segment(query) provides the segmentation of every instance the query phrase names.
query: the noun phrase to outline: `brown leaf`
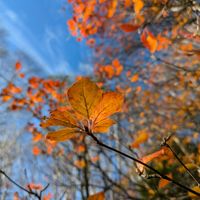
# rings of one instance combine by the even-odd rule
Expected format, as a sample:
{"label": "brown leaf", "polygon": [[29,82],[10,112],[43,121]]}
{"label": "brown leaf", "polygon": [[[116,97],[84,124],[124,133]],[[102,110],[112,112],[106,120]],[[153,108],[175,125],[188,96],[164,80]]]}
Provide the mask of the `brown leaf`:
{"label": "brown leaf", "polygon": [[120,27],[124,32],[133,32],[137,30],[140,26],[138,25],[134,25],[127,23],[123,23],[125,24],[121,24]]}

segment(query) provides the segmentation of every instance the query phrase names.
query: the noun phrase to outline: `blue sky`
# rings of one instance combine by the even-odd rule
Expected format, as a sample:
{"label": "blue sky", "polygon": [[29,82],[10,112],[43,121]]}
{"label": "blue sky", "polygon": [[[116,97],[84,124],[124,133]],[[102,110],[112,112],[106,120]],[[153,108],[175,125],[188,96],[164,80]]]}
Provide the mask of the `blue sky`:
{"label": "blue sky", "polygon": [[[89,60],[91,51],[85,46],[84,42],[77,42],[76,38],[72,37],[68,31],[66,24],[67,19],[69,19],[71,15],[71,7],[66,2],[66,0],[2,0],[0,2],[0,26],[6,29],[8,33],[8,40],[11,48],[21,50],[25,52],[34,60],[38,63],[47,75],[56,75],[65,74],[69,75],[86,74],[90,73],[92,69]],[[67,8],[64,11],[63,7]]]}

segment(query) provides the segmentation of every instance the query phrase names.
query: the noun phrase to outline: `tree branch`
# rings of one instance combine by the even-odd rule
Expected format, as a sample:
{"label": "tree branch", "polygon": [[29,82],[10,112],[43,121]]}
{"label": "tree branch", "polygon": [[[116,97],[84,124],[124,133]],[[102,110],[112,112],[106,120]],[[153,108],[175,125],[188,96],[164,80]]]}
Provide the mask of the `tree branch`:
{"label": "tree branch", "polygon": [[49,184],[46,185],[39,193],[32,191],[31,187],[29,190],[24,187],[20,185],[10,177],[2,170],[0,168],[0,174],[4,175],[8,180],[20,189],[24,191],[30,195],[35,196],[38,200],[42,200],[42,193],[48,188]]}
{"label": "tree branch", "polygon": [[158,175],[162,178],[169,181],[174,184],[180,187],[185,190],[190,192],[198,196],[200,196],[200,193],[197,192],[193,190],[186,186],[185,186],[171,178],[163,174],[157,170],[143,162],[142,161],[135,158],[129,155],[114,148],[105,144],[98,140],[98,138],[92,133],[88,131],[86,132],[98,145],[102,146],[107,149],[117,153],[121,155],[122,156],[126,157],[144,166],[152,171]]}

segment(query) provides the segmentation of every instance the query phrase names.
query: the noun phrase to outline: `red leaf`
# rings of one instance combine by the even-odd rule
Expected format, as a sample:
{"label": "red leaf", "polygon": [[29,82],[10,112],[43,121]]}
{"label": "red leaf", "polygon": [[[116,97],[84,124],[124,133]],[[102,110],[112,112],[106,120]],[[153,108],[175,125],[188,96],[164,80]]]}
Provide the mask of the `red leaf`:
{"label": "red leaf", "polygon": [[123,24],[121,24],[120,27],[124,32],[133,32],[137,30],[140,26],[138,25],[134,25],[127,23]]}
{"label": "red leaf", "polygon": [[15,70],[18,71],[22,68],[21,64],[18,60],[15,65]]}

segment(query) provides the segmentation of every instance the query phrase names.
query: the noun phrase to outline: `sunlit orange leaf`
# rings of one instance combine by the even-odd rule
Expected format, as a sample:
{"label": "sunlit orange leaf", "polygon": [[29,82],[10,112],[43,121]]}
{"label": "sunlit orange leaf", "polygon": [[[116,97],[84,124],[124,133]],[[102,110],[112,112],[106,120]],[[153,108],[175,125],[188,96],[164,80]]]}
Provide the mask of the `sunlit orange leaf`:
{"label": "sunlit orange leaf", "polygon": [[87,200],[105,200],[105,196],[104,192],[101,192],[97,193],[93,195],[89,196]]}
{"label": "sunlit orange leaf", "polygon": [[43,135],[41,133],[37,132],[33,134],[32,142],[33,140],[33,142],[37,142],[41,140],[43,137]]}
{"label": "sunlit orange leaf", "polygon": [[159,51],[163,49],[167,49],[170,44],[171,44],[171,40],[165,37],[163,37],[160,33],[157,37],[157,51]]}
{"label": "sunlit orange leaf", "polygon": [[49,132],[46,137],[46,138],[50,140],[54,140],[58,142],[61,142],[66,141],[70,139],[78,136],[80,132],[79,131],[78,129],[74,128],[67,128],[69,127],[61,129],[60,129],[56,131]]}
{"label": "sunlit orange leaf", "polygon": [[124,0],[124,6],[126,7],[130,7],[132,4],[132,0]]}
{"label": "sunlit orange leaf", "polygon": [[9,92],[13,93],[14,94],[19,93],[23,90],[22,89],[16,86],[12,83],[9,83],[8,86]]}
{"label": "sunlit orange leaf", "polygon": [[107,14],[108,18],[110,18],[115,14],[118,2],[117,0],[114,0],[110,1],[110,7],[108,9],[108,16]]}
{"label": "sunlit orange leaf", "polygon": [[102,71],[105,72],[106,76],[110,79],[114,77],[115,73],[115,71],[112,65],[107,65],[102,67]]}
{"label": "sunlit orange leaf", "polygon": [[115,76],[119,76],[122,72],[123,71],[123,67],[120,63],[118,59],[114,59],[112,62],[112,66],[114,67],[115,71]]}
{"label": "sunlit orange leaf", "polygon": [[157,40],[153,34],[149,31],[145,29],[142,33],[141,36],[141,40],[144,46],[148,49],[149,49],[150,52],[153,53],[156,51],[157,47]]}
{"label": "sunlit orange leaf", "polygon": [[67,21],[67,24],[70,31],[73,36],[76,36],[77,34],[77,29],[76,22],[72,19],[71,19]]}
{"label": "sunlit orange leaf", "polygon": [[18,71],[22,68],[21,64],[18,60],[15,64],[15,70]]}
{"label": "sunlit orange leaf", "polygon": [[13,198],[13,200],[20,200],[20,198],[18,192],[15,192]]}
{"label": "sunlit orange leaf", "polygon": [[142,0],[133,0],[134,6],[134,10],[136,14],[139,14],[140,12],[144,6],[144,4]]}
{"label": "sunlit orange leaf", "polygon": [[109,119],[110,116],[117,112],[121,111],[123,101],[123,97],[121,94],[114,92],[109,92],[103,93],[101,89],[94,83],[88,78],[82,78],[74,84],[68,89],[68,98],[72,108],[70,112],[66,111],[61,111],[57,110],[52,112],[51,113],[50,117],[43,121],[41,125],[43,128],[51,126],[60,126],[67,127],[62,129],[48,133],[46,138],[52,140],[59,142],[65,141],[80,135],[82,133],[86,132],[87,130],[94,133],[102,133],[107,132],[110,127],[115,123],[113,120]]}
{"label": "sunlit orange leaf", "polygon": [[149,136],[145,129],[143,130],[141,130],[137,132],[135,139],[130,146],[134,148],[138,148],[140,144],[141,144],[147,141]]}
{"label": "sunlit orange leaf", "polygon": [[102,98],[98,105],[96,107],[93,113],[92,114],[91,118],[93,119],[95,124],[99,123],[100,122],[110,116],[117,112],[120,112],[122,107],[123,101],[123,96],[121,94],[114,92],[108,92],[104,93]]}
{"label": "sunlit orange leaf", "polygon": [[32,88],[37,89],[39,86],[41,79],[37,77],[33,77],[29,79],[29,83]]}
{"label": "sunlit orange leaf", "polygon": [[48,195],[44,195],[42,200],[51,200],[53,197],[54,196],[50,193],[46,194]]}
{"label": "sunlit orange leaf", "polygon": [[9,101],[9,100],[13,97],[9,95],[6,95],[2,96],[2,101],[5,102]]}
{"label": "sunlit orange leaf", "polygon": [[77,159],[74,163],[75,166],[81,169],[85,167],[86,165],[85,161],[82,159],[78,160]]}
{"label": "sunlit orange leaf", "polygon": [[99,0],[99,2],[100,4],[106,2],[106,0]]}
{"label": "sunlit orange leaf", "polygon": [[130,23],[127,23],[123,24],[119,27],[125,32],[133,32],[137,30],[140,26],[136,25],[128,24]]}
{"label": "sunlit orange leaf", "polygon": [[78,145],[76,148],[76,152],[79,153],[85,152],[86,148],[85,145]]}
{"label": "sunlit orange leaf", "polygon": [[89,78],[82,78],[81,80],[75,83],[70,87],[68,91],[68,95],[69,101],[74,110],[75,110],[82,115],[90,119],[92,113],[97,105],[100,101],[102,96],[102,92],[101,89],[98,88],[96,84],[92,82]]}
{"label": "sunlit orange leaf", "polygon": [[[164,155],[165,154],[165,150],[163,147],[162,149],[146,156],[142,157],[140,160],[144,163],[146,164],[147,163],[153,160],[154,159]],[[137,163],[136,162],[137,169],[140,174],[143,174],[144,170],[145,167],[141,164]]]}
{"label": "sunlit orange leaf", "polygon": [[141,86],[137,86],[136,89],[137,94],[138,93],[142,91],[142,87]]}
{"label": "sunlit orange leaf", "polygon": [[43,188],[42,184],[29,183],[29,185],[28,183],[26,187],[30,190],[30,189],[33,190],[42,190]]}
{"label": "sunlit orange leaf", "polygon": [[[159,187],[160,188],[164,188],[166,186],[171,182],[165,179],[163,179],[161,178],[159,182],[158,188]],[[172,178],[172,173],[166,175],[171,178]]]}
{"label": "sunlit orange leaf", "polygon": [[[74,11],[77,13],[82,13],[84,11],[85,7],[86,6],[82,3],[77,4],[74,8]],[[69,19],[68,24],[70,24],[71,23]]]}
{"label": "sunlit orange leaf", "polygon": [[116,123],[114,120],[110,119],[105,119],[100,121],[94,122],[93,128],[93,132],[98,132],[103,133],[108,132],[109,128],[114,124]]}
{"label": "sunlit orange leaf", "polygon": [[[188,192],[188,196],[192,198],[193,199],[198,199],[200,198],[196,195],[190,192]],[[193,190],[199,193],[200,193],[200,187],[198,186],[193,186],[195,187],[191,188]]]}
{"label": "sunlit orange leaf", "polygon": [[137,82],[139,79],[139,75],[138,74],[134,74],[130,79],[131,82]]}
{"label": "sunlit orange leaf", "polygon": [[71,127],[76,127],[76,121],[74,117],[71,113],[67,111],[62,111],[56,110],[51,112],[51,116],[44,121],[40,124],[41,126],[41,127],[45,128],[51,126],[65,126],[69,127],[73,128]]}
{"label": "sunlit orange leaf", "polygon": [[50,155],[54,149],[57,145],[57,142],[53,140],[45,140],[44,143],[45,141],[46,149],[46,153]]}
{"label": "sunlit orange leaf", "polygon": [[39,147],[35,146],[34,146],[32,150],[33,155],[37,156],[37,155],[41,154],[41,151]]}

